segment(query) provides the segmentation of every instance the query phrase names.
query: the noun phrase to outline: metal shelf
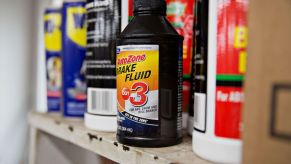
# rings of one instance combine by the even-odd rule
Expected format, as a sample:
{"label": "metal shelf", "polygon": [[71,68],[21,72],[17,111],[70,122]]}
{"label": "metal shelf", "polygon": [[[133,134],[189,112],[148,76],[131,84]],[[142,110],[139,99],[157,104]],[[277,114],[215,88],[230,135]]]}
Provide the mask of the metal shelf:
{"label": "metal shelf", "polygon": [[33,112],[29,114],[29,121],[32,131],[44,132],[76,145],[100,155],[118,163],[183,163],[206,164],[211,163],[197,157],[192,151],[192,145],[191,138],[186,136],[184,139],[183,143],[178,145],[164,148],[141,148],[128,146],[121,144],[117,142],[115,137],[115,133],[107,133],[89,130],[83,125],[83,120],[79,119],[75,120],[71,119],[65,119],[59,115],[53,114],[42,114]]}

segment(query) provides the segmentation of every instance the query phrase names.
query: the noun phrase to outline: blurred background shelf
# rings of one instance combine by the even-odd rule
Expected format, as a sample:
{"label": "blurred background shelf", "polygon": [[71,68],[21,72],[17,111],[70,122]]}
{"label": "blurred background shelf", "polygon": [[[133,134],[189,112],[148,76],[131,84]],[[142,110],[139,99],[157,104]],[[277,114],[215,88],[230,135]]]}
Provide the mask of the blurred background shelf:
{"label": "blurred background shelf", "polygon": [[83,124],[83,120],[79,119],[63,119],[60,115],[54,114],[42,114],[34,112],[29,113],[29,121],[31,129],[31,140],[30,153],[30,164],[33,164],[34,159],[37,155],[37,150],[35,150],[37,137],[37,133],[46,133],[83,148],[107,158],[113,161],[120,163],[183,163],[206,164],[211,163],[197,157],[192,151],[192,147],[191,138],[186,136],[184,139],[183,143],[178,145],[164,148],[142,148],[132,147],[121,144],[117,142],[115,137],[115,133],[108,133],[93,131],[86,128]]}

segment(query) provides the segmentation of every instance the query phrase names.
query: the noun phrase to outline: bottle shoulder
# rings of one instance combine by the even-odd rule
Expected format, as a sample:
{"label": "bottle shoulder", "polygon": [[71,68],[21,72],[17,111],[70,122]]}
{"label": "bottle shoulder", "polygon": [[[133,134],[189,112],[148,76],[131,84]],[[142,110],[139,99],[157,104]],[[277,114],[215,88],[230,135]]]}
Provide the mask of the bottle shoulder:
{"label": "bottle shoulder", "polygon": [[163,16],[155,16],[149,15],[147,16],[137,16],[132,19],[132,20],[123,31],[120,36],[121,38],[136,37],[150,37],[154,36],[159,37],[173,37],[184,38],[178,34],[174,28],[167,19]]}

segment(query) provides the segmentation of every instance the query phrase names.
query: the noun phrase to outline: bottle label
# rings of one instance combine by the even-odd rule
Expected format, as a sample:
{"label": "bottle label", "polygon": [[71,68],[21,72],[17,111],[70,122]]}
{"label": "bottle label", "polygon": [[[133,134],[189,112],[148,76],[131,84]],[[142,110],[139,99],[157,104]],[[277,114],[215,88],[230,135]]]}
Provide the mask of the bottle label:
{"label": "bottle label", "polygon": [[49,112],[54,111],[60,111],[61,95],[62,73],[61,75],[62,70],[61,51],[62,51],[61,32],[61,10],[57,9],[48,9],[45,11],[44,20],[44,27],[45,31],[44,36],[46,55],[46,68],[47,74],[46,72],[47,82],[47,104],[48,110]]}
{"label": "bottle label", "polygon": [[88,87],[97,88],[103,88],[112,89],[116,88],[116,79],[115,72],[116,66],[115,62],[116,60],[115,56],[116,40],[116,36],[120,34],[121,28],[121,1],[114,0],[95,0],[86,4],[87,14],[87,38],[86,61],[87,67],[86,74],[86,78]]}
{"label": "bottle label", "polygon": [[44,34],[45,42],[45,47],[47,51],[54,52],[59,52],[62,50],[61,33],[61,11],[59,10],[50,10],[48,9],[45,14],[44,17],[45,26],[44,24],[45,32],[45,36]]}
{"label": "bottle label", "polygon": [[118,46],[117,49],[116,63],[117,87],[117,97],[118,103],[117,105],[119,113],[118,119],[119,125],[118,129],[122,131],[126,131],[132,133],[135,131],[140,131],[139,127],[133,125],[137,124],[142,124],[148,126],[159,126],[159,57],[159,45],[127,45],[125,46]]}
{"label": "bottle label", "polygon": [[68,38],[76,44],[81,47],[86,47],[86,25],[85,21],[86,15],[86,9],[82,6],[77,6],[75,7],[69,7],[67,10],[67,27],[71,27],[72,28],[67,28],[67,34]]}
{"label": "bottle label", "polygon": [[217,86],[216,91],[216,101],[215,128],[215,135],[221,137],[227,138],[238,139],[240,138],[241,122],[242,103],[243,103],[244,96],[243,92],[242,87],[232,86]]}
{"label": "bottle label", "polygon": [[85,76],[86,72],[86,63],[85,59],[86,49],[86,23],[85,19],[86,15],[85,2],[64,2],[62,12],[62,49],[63,47],[62,56],[62,81],[63,79],[62,88],[62,108],[65,117],[83,117],[85,111],[87,107],[86,101],[87,99],[86,90],[87,88]]}
{"label": "bottle label", "polygon": [[120,35],[121,29],[121,8],[122,8],[120,0],[88,0],[86,5],[87,15],[86,19],[87,23],[87,38],[86,61],[86,67],[87,93],[87,112],[94,115],[113,116],[117,114],[116,105],[116,63],[115,53],[116,45],[116,36]]}
{"label": "bottle label", "polygon": [[246,60],[247,38],[247,12],[248,0],[238,1],[229,1],[218,0],[218,5],[217,36],[217,63],[216,88],[215,131],[215,136],[234,139],[240,139],[241,131],[241,119],[242,107],[244,96],[243,87],[244,76],[246,69]]}
{"label": "bottle label", "polygon": [[87,90],[87,112],[94,115],[112,116],[116,116],[117,111],[116,110],[116,89],[100,88],[96,88],[88,87]]}

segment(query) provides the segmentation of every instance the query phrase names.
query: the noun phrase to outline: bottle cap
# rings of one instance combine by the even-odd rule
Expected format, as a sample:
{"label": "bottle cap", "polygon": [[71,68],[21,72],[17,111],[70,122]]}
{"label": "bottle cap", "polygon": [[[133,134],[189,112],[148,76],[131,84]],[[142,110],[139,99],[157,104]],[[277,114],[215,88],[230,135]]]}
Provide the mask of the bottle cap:
{"label": "bottle cap", "polygon": [[165,16],[166,14],[167,6],[165,0],[134,0],[134,15],[147,14],[156,14]]}

